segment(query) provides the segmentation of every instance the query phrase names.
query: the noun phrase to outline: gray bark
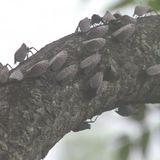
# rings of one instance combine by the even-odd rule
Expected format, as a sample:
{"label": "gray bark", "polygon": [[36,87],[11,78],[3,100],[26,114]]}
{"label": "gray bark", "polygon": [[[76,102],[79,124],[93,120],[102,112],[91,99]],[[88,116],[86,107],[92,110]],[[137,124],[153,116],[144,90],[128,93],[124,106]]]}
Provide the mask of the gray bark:
{"label": "gray bark", "polygon": [[[151,16],[147,17],[139,18],[136,24],[136,31],[132,37],[127,42],[123,43],[114,41],[109,35],[105,36],[106,42],[106,46],[99,52],[103,57],[99,66],[94,69],[94,74],[106,65],[114,65],[119,75],[118,81],[108,81],[108,88],[102,95],[96,95],[91,98],[86,97],[87,92],[86,87],[88,84],[88,80],[93,74],[93,73],[85,74],[79,69],[78,74],[71,80],[58,83],[55,78],[57,72],[53,72],[49,70],[39,78],[35,78],[25,79],[19,82],[9,82],[0,86],[0,159],[7,160],[39,160],[44,157],[51,148],[67,133],[76,128],[87,119],[106,111],[110,110],[122,105],[144,103],[160,103],[160,76],[147,77],[142,75],[144,66],[147,68],[155,64],[160,63],[160,16]],[[23,71],[27,69],[30,66],[43,59],[50,59],[59,52],[64,49],[68,50],[69,56],[67,62],[63,68],[71,64],[75,64],[79,65],[83,59],[92,54],[86,51],[82,45],[82,41],[86,40],[84,35],[72,34],[47,45],[17,67]]]}

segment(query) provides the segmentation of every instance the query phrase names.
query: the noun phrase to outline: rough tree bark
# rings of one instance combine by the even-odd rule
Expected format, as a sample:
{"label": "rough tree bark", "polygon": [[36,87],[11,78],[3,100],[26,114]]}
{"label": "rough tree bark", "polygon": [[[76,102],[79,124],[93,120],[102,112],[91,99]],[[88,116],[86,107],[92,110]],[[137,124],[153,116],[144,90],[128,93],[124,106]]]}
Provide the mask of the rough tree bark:
{"label": "rough tree bark", "polygon": [[[19,82],[9,82],[0,86],[0,159],[7,160],[39,160],[45,156],[51,147],[53,147],[64,135],[80,125],[83,122],[87,119],[106,111],[113,109],[118,106],[129,104],[146,103],[160,103],[160,76],[149,77],[141,76],[141,72],[144,66],[149,67],[160,62],[160,16],[150,16],[148,17],[138,18],[136,25],[136,30],[133,36],[127,42],[123,43],[114,41],[108,34],[105,36],[106,42],[106,46],[99,52],[103,57],[99,66],[95,70],[95,72],[100,70],[101,66],[113,65],[110,63],[113,63],[119,74],[119,79],[116,81],[108,81],[107,89],[103,94],[88,98],[85,95],[88,80],[91,74],[86,75],[80,70],[73,80],[61,83],[58,83],[55,79],[56,73],[49,70],[39,78],[25,79]],[[34,55],[19,65],[16,69],[26,70],[30,66],[43,59],[49,59],[55,55],[60,51],[64,49],[68,51],[69,57],[65,66],[72,64],[79,64],[83,59],[91,54],[82,47],[82,41],[86,40],[84,35],[71,34],[57,41],[51,43],[45,46]]]}

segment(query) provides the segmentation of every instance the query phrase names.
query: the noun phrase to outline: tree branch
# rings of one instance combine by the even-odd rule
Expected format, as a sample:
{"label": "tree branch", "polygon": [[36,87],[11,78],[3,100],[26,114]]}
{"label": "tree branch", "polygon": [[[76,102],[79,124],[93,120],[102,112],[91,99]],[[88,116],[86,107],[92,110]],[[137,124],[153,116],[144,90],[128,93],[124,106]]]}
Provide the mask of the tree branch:
{"label": "tree branch", "polygon": [[[76,130],[85,120],[101,113],[123,105],[143,103],[160,103],[160,76],[147,76],[144,69],[156,64],[160,63],[160,29],[159,31],[160,20],[160,16],[150,16],[148,17],[138,18],[136,24],[136,30],[133,36],[129,40],[124,43],[115,41],[111,36],[111,31],[104,36],[106,43],[104,47],[98,51],[101,56],[101,62],[93,69],[86,72],[80,68],[80,64],[85,58],[96,53],[87,51],[82,42],[88,39],[85,34],[72,34],[49,44],[44,47],[35,54],[19,65],[12,71],[19,70],[24,74],[32,66],[38,62],[45,59],[48,60],[52,59],[57,53],[63,50],[67,51],[69,55],[62,69],[74,64],[78,66],[78,71],[75,76],[61,81],[57,81],[56,76],[60,71],[53,71],[49,69],[42,75],[37,78],[25,78],[21,81],[10,81],[0,86],[0,155],[0,159],[15,160],[32,160],[30,159],[38,160],[46,155],[50,148],[67,133],[72,130]],[[98,72],[104,73],[103,80],[105,86],[99,88],[99,92],[96,90],[89,87],[90,78],[94,76]],[[109,75],[112,70],[105,70],[113,67],[116,75],[116,79],[112,79]]]}

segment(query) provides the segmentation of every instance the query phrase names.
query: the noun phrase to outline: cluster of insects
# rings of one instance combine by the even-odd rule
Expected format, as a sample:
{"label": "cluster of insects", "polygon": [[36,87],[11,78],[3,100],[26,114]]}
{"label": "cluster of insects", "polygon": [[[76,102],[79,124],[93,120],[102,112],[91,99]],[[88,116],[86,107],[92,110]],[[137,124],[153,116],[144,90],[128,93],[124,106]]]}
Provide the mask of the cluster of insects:
{"label": "cluster of insects", "polygon": [[[110,21],[125,21],[126,25],[127,23],[130,24],[128,23],[134,24],[136,21],[137,20],[127,15],[123,15],[119,12],[117,12],[113,14],[111,12],[107,11],[106,12],[102,18],[100,15],[94,14],[91,16],[91,18],[86,17],[80,21],[77,27],[75,32],[77,33],[78,32],[85,33],[89,31],[90,31],[90,29],[95,27],[96,26],[104,25],[109,24]],[[154,11],[156,14],[158,13],[151,8],[152,7],[139,5],[137,7],[136,5],[133,15],[133,17],[140,17],[145,15]]]}
{"label": "cluster of insects", "polygon": [[[126,41],[135,33],[136,27],[136,18],[131,17],[127,15],[123,15],[118,12],[113,14],[107,10],[103,17],[96,14],[92,15],[91,19],[87,18],[82,19],[79,23],[76,29],[75,34],[80,33],[87,35],[87,40],[82,41],[82,47],[86,49],[86,51],[92,53],[90,56],[86,57],[79,62],[79,64],[72,64],[64,68],[65,63],[66,63],[69,56],[69,53],[64,49],[59,52],[54,56],[50,59],[41,60],[28,68],[25,72],[20,70],[19,68],[9,71],[8,64],[3,66],[0,62],[0,84],[2,85],[10,81],[21,81],[29,77],[39,77],[45,73],[49,69],[57,72],[55,79],[59,82],[67,81],[69,79],[73,79],[80,70],[86,74],[89,72],[94,70],[102,60],[102,56],[99,52],[106,44],[106,40],[104,37],[108,32],[108,30],[112,30],[112,24],[116,24],[121,23],[120,27],[113,29],[111,37],[117,40],[121,43]],[[87,85],[88,83],[87,91],[94,93],[92,98],[98,95],[100,95],[107,90],[108,82],[109,81],[117,80],[118,74],[115,66],[111,66],[107,68],[106,67],[106,71],[110,77],[105,78],[104,71],[98,71],[92,75],[88,80]],[[33,54],[32,50],[34,49],[37,53],[37,50],[33,47],[29,48],[23,43],[20,47],[15,53],[14,58],[14,63],[18,62],[20,63],[24,62],[30,52]],[[152,11],[154,11],[150,7],[146,6],[136,6],[133,16],[139,17],[143,16]],[[160,74],[160,63],[152,66],[145,70],[147,76],[154,76]],[[86,122],[85,125],[89,128]]]}

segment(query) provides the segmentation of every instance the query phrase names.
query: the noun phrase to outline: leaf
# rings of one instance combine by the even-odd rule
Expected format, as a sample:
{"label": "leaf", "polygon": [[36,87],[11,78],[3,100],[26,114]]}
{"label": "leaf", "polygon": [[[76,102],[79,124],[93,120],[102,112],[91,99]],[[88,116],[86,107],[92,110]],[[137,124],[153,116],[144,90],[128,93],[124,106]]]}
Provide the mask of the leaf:
{"label": "leaf", "polygon": [[146,151],[148,144],[150,136],[150,132],[148,131],[144,131],[143,135],[142,136],[140,144],[142,148],[142,151],[145,156],[146,152]]}
{"label": "leaf", "polygon": [[127,143],[121,147],[118,152],[119,152],[118,155],[118,159],[121,160],[127,160],[127,159],[129,155],[130,145],[131,144]]}
{"label": "leaf", "polygon": [[119,140],[122,144],[118,150],[117,152],[119,152],[117,154],[118,160],[127,160],[129,155],[130,147],[131,149],[132,144],[129,139],[130,138],[125,135],[124,135],[122,136],[121,136]]}
{"label": "leaf", "polygon": [[160,0],[149,0],[148,3],[148,5],[152,7],[153,9],[160,10]]}

